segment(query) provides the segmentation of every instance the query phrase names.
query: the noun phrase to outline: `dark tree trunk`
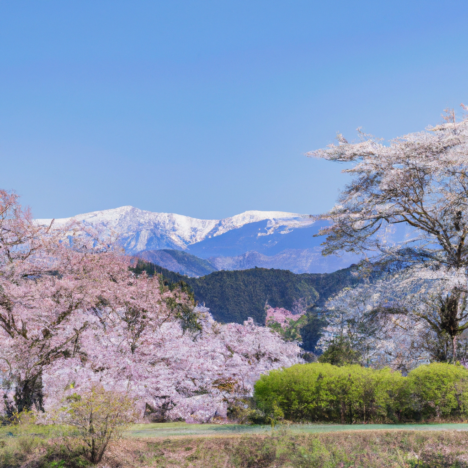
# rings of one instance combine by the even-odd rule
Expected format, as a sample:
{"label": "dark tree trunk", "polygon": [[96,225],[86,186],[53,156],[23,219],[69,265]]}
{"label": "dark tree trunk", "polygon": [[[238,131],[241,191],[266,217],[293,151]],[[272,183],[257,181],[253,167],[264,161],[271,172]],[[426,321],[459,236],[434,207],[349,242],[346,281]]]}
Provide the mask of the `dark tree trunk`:
{"label": "dark tree trunk", "polygon": [[454,290],[451,295],[441,300],[439,313],[440,317],[440,329],[447,333],[450,337],[452,342],[452,361],[455,363],[457,359],[457,337],[459,333],[460,325],[459,308],[460,292]]}
{"label": "dark tree trunk", "polygon": [[6,394],[3,395],[4,402],[5,412],[8,419],[9,419],[13,417],[16,411],[14,404],[8,398]]}
{"label": "dark tree trunk", "polygon": [[44,411],[43,400],[44,398],[42,384],[42,376],[39,374],[28,379],[18,382],[15,392],[14,398],[16,409],[19,413],[26,410],[29,411],[34,407],[39,411]]}

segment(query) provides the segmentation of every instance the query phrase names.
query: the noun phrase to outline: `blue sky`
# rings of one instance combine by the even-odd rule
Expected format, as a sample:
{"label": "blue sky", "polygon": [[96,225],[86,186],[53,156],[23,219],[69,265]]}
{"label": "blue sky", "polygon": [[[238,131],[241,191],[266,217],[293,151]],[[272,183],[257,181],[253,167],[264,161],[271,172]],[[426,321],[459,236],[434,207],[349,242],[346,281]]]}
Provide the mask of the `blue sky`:
{"label": "blue sky", "polygon": [[251,209],[317,213],[330,209],[346,179],[339,165],[306,158],[303,153],[332,143],[338,130],[351,140],[360,125],[369,133],[390,138],[438,123],[443,109],[468,101],[468,2],[464,0],[358,1],[191,0],[79,1],[17,0],[0,2],[0,188],[15,189],[37,217],[61,217],[128,204],[152,211],[173,212],[201,218],[227,217]]}

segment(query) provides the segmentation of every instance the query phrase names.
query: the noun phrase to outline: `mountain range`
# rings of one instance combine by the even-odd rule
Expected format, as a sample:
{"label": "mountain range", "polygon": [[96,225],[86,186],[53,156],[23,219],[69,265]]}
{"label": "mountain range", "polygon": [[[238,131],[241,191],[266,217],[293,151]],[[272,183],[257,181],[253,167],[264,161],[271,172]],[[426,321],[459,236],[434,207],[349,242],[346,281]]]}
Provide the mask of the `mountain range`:
{"label": "mountain range", "polygon": [[[168,269],[189,276],[202,276],[218,270],[242,270],[256,267],[284,269],[297,273],[329,273],[348,266],[360,260],[356,255],[347,254],[341,257],[333,256],[323,257],[321,253],[323,238],[314,237],[326,221],[317,221],[313,216],[277,211],[249,211],[230,217],[219,220],[206,220],[170,213],[159,213],[142,210],[129,206],[119,208],[76,215],[73,219],[117,235],[120,243],[128,254],[137,256]],[[63,225],[73,218],[55,219],[56,225]],[[42,219],[38,223],[49,224],[52,220]]]}

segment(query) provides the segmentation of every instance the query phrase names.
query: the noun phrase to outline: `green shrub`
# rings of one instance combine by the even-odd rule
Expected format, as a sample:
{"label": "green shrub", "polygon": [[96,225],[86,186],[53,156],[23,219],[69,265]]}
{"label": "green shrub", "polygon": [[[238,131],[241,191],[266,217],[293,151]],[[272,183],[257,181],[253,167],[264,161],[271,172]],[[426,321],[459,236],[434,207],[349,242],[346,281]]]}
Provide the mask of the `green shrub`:
{"label": "green shrub", "polygon": [[434,363],[427,365],[422,365],[410,372],[407,378],[407,384],[411,391],[411,396],[412,410],[423,419],[434,417],[438,419],[442,417],[459,416],[466,414],[468,407],[468,370],[464,367],[460,365],[454,365],[443,363]]}
{"label": "green shrub", "polygon": [[347,423],[362,421],[382,421],[387,419],[388,408],[392,406],[392,397],[401,393],[403,376],[397,372],[393,372],[388,369],[375,370],[355,365],[339,367],[330,364],[313,363],[295,365],[290,368],[273,371],[268,375],[262,376],[255,386],[255,396],[257,403],[265,412],[269,412],[275,404],[279,405],[283,412],[286,419],[297,421],[325,421]]}
{"label": "green shrub", "polygon": [[251,423],[258,424],[267,423],[266,418],[264,414],[259,412],[257,408],[255,408],[255,402],[250,398],[244,398],[233,401],[228,408],[228,417],[230,421],[234,421],[240,424],[247,424]]}
{"label": "green shrub", "polygon": [[100,386],[94,386],[91,390],[81,395],[74,394],[66,398],[64,407],[59,410],[67,423],[75,428],[77,432],[77,437],[82,443],[82,453],[87,460],[94,464],[100,463],[110,441],[121,437],[122,433],[129,424],[137,419],[137,412],[134,399],[123,393],[108,391]]}
{"label": "green shrub", "polygon": [[464,367],[438,363],[418,367],[405,378],[398,372],[386,368],[379,370],[353,365],[339,367],[322,363],[300,364],[285,369],[276,370],[262,376],[255,385],[255,399],[259,408],[267,415],[274,412],[276,406],[282,411],[286,420],[297,421],[324,421],[345,423],[366,422],[400,422],[404,420],[462,416],[468,412],[468,371]]}

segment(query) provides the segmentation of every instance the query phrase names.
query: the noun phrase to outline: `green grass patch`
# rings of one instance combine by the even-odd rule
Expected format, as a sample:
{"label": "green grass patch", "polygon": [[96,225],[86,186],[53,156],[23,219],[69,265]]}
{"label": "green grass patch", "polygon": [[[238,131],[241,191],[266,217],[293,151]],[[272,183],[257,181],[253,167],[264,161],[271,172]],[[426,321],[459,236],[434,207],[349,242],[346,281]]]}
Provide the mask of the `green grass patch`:
{"label": "green grass patch", "polygon": [[[266,435],[272,433],[271,426],[263,425],[247,425],[229,424],[225,425],[207,424],[167,423],[155,423],[151,424],[144,424],[134,425],[124,433],[124,437],[131,438],[162,438],[186,436],[235,436],[247,434],[258,435]],[[336,432],[363,431],[397,431],[401,430],[432,431],[468,431],[468,424],[464,423],[448,424],[450,423],[438,424],[357,424],[351,425],[329,424],[301,424],[281,425],[277,426],[273,433],[283,430],[286,428],[293,433],[302,434],[314,434]]]}

